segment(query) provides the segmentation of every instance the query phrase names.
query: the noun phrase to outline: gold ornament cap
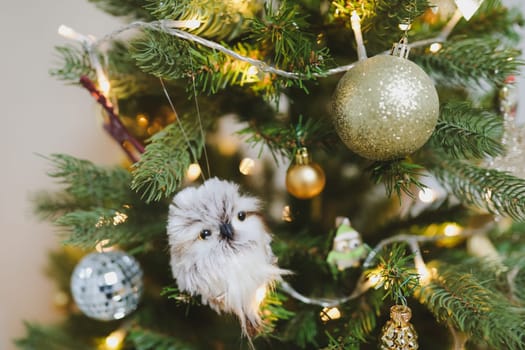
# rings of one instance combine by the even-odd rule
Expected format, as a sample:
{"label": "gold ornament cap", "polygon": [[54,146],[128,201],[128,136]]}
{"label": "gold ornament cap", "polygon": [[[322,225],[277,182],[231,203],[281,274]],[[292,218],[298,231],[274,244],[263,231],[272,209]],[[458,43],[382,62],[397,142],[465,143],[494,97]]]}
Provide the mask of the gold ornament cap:
{"label": "gold ornament cap", "polygon": [[404,305],[395,305],[390,308],[390,317],[395,323],[400,325],[409,323],[410,319],[411,319],[412,315],[411,309],[408,306]]}

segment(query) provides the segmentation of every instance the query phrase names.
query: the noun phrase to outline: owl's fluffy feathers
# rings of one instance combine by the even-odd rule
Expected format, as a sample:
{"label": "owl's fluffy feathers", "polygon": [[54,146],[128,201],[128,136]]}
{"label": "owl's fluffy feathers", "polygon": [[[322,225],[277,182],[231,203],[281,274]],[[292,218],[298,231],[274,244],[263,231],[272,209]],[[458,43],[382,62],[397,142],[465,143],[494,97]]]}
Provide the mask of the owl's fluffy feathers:
{"label": "owl's fluffy feathers", "polygon": [[[207,304],[219,313],[224,312],[232,312],[238,316],[244,335],[260,328],[261,324],[259,309],[261,301],[256,299],[256,293],[259,288],[269,288],[287,272],[278,267],[270,247],[271,237],[258,213],[259,202],[256,198],[240,194],[238,185],[212,177],[197,188],[191,187],[180,191],[174,198],[169,210],[167,231],[169,238],[172,272],[180,290],[201,296],[203,304]],[[226,225],[231,229],[232,235],[224,234]],[[209,235],[203,238],[201,234],[205,229]]]}

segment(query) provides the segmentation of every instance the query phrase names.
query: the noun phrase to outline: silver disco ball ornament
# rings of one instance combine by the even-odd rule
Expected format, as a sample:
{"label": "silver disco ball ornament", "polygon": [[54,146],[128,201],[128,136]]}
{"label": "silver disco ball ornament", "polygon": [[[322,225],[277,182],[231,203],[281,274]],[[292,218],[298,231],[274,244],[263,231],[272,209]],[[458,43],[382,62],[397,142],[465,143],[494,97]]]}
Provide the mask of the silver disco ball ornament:
{"label": "silver disco ball ornament", "polygon": [[71,278],[71,289],[74,300],[81,311],[86,315],[94,319],[107,321],[120,319],[125,317],[137,308],[143,290],[142,271],[138,262],[131,256],[119,251],[109,251],[111,252],[93,253],[85,256],[76,267]]}

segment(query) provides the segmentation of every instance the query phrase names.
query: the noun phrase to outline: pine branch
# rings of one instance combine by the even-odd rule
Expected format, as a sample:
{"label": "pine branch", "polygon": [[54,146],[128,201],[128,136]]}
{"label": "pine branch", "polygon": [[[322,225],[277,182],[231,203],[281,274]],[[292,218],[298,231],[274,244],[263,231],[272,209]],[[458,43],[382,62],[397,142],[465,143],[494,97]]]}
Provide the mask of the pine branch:
{"label": "pine branch", "polygon": [[126,338],[126,343],[130,343],[133,347],[133,349],[140,350],[192,350],[195,349],[186,344],[178,340],[171,337],[136,327],[136,328],[131,329],[129,333]]}
{"label": "pine branch", "polygon": [[384,298],[390,297],[395,304],[401,304],[406,305],[406,298],[413,294],[415,290],[419,285],[419,275],[416,273],[412,264],[413,256],[406,254],[404,245],[400,244],[394,244],[389,251],[383,250],[382,254],[379,258],[379,262],[376,268],[368,273],[369,277],[373,275],[379,278],[378,282],[375,286],[376,290],[384,287]]}
{"label": "pine branch", "polygon": [[451,160],[445,160],[440,162],[439,167],[435,166],[429,169],[450,191],[464,203],[471,204],[487,210],[492,213],[510,217],[516,220],[525,221],[525,180],[497,170],[481,168],[464,162]]}
{"label": "pine branch", "polygon": [[453,35],[474,37],[485,36],[492,36],[518,44],[520,35],[516,27],[524,25],[524,19],[521,11],[517,11],[506,7],[499,1],[484,1],[474,16],[468,21],[461,21],[454,30]]}
{"label": "pine branch", "polygon": [[[136,60],[139,67],[144,71],[155,76],[169,80],[186,79],[188,89],[192,86],[190,82],[194,77],[196,89],[203,93],[214,94],[228,87],[249,85],[254,91],[262,91],[268,93],[275,91],[274,82],[268,80],[260,79],[258,75],[254,74],[251,63],[237,60],[209,48],[191,43],[180,39],[163,32],[147,30],[143,39],[138,40],[134,43],[133,56]],[[246,44],[239,43],[232,49],[239,54],[253,56],[257,51]]]}
{"label": "pine branch", "polygon": [[471,274],[457,271],[450,266],[439,269],[438,276],[422,289],[420,295],[421,302],[426,305],[438,320],[452,324],[458,330],[469,334],[472,341],[481,344],[485,343],[496,348],[525,349],[525,331],[523,327],[523,311],[513,306],[499,294],[493,292]]}
{"label": "pine branch", "polygon": [[79,342],[78,338],[61,329],[58,327],[44,327],[28,323],[25,322],[26,332],[25,338],[16,339],[15,343],[17,347],[23,350],[69,350],[73,349],[80,350],[92,350],[93,346],[86,345]]}
{"label": "pine branch", "polygon": [[189,165],[199,159],[204,146],[204,140],[202,140],[198,123],[189,118],[180,119],[156,134],[150,139],[151,143],[146,147],[146,151],[142,156],[139,162],[134,164],[132,173],[133,177],[131,184],[131,188],[140,194],[143,199],[148,203],[168,197],[179,188],[183,180]]}
{"label": "pine branch", "polygon": [[305,120],[300,116],[296,125],[291,124],[287,126],[273,122],[262,124],[255,120],[251,121],[249,126],[239,131],[239,135],[249,135],[245,142],[254,147],[259,146],[261,153],[264,145],[269,149],[275,159],[280,156],[292,159],[298,147],[304,147],[326,146],[327,141],[335,136],[334,131],[330,124],[322,118],[317,119],[311,118]]}
{"label": "pine branch", "polygon": [[54,220],[69,211],[77,209],[85,209],[86,207],[84,203],[76,200],[69,194],[64,192],[50,193],[42,191],[33,195],[31,200],[35,214],[42,220]]}
{"label": "pine branch", "polygon": [[162,220],[165,215],[159,215],[158,212],[150,217],[146,217],[147,213],[129,208],[124,207],[119,209],[107,208],[93,208],[90,210],[76,210],[67,213],[56,220],[55,224],[63,229],[65,234],[69,236],[64,241],[65,244],[72,245],[88,249],[94,248],[99,241],[108,240],[107,245],[119,245],[127,247],[134,247],[136,251],[148,249],[154,236],[162,236],[165,232],[165,224]]}
{"label": "pine branch", "polygon": [[296,313],[296,314],[286,325],[283,335],[286,340],[291,340],[300,347],[304,348],[308,345],[313,345],[317,348],[319,347],[315,339],[318,333],[317,326],[317,320],[318,318],[316,314],[313,310],[303,310]]}
{"label": "pine branch", "polygon": [[301,73],[310,79],[312,73],[320,73],[329,59],[329,53],[327,48],[318,49],[315,36],[307,31],[309,27],[306,16],[299,11],[299,7],[291,4],[284,0],[277,9],[272,8],[272,3],[267,3],[265,10],[265,16],[262,18],[254,18],[250,23],[250,28],[251,32],[249,37],[260,45],[277,67]]}
{"label": "pine branch", "polygon": [[283,305],[288,299],[285,294],[281,293],[277,290],[273,290],[268,292],[261,306],[261,313],[263,321],[263,327],[262,336],[271,335],[275,330],[277,322],[281,321],[288,320],[295,316],[295,312],[286,309]]}
{"label": "pine branch", "polygon": [[130,18],[137,19],[151,20],[154,18],[143,8],[147,2],[146,0],[88,0],[89,2],[94,3],[97,7],[113,16]]}
{"label": "pine branch", "polygon": [[349,0],[335,0],[332,4],[333,10],[330,12],[336,14],[334,20],[339,26],[350,27],[352,11],[357,11],[362,21],[362,28],[369,53],[374,54],[378,53],[390,48],[393,42],[398,42],[402,34],[398,27],[400,23],[406,23],[411,19],[412,21],[425,12],[431,6],[428,0],[397,0],[393,1],[385,0],[369,1]]}
{"label": "pine branch", "polygon": [[91,65],[87,52],[77,46],[71,45],[67,45],[63,46],[57,46],[55,49],[59,57],[62,62],[59,63],[57,68],[50,69],[49,74],[61,80],[67,81],[71,83],[78,83],[79,78],[84,75],[94,79],[95,75],[95,72]]}
{"label": "pine branch", "polygon": [[163,1],[151,0],[144,0],[147,4],[146,9],[159,20],[167,19],[186,20],[200,20],[202,24],[198,28],[190,30],[194,34],[208,38],[231,41],[241,34],[246,26],[247,20],[253,17],[261,8],[261,4],[257,2],[247,2],[240,6],[239,1],[229,0],[222,1],[210,0],[167,0]]}
{"label": "pine branch", "polygon": [[120,167],[110,168],[110,169],[94,165],[92,162],[61,154],[54,154],[46,158],[51,162],[55,169],[47,173],[50,177],[55,178],[62,184],[66,186],[65,192],[72,196],[77,203],[82,203],[81,207],[98,206],[117,207],[123,204],[135,201],[134,195],[129,189],[129,184],[131,181],[131,176],[128,171]]}
{"label": "pine branch", "polygon": [[431,139],[432,146],[436,148],[440,148],[446,153],[455,158],[474,158],[481,159],[487,156],[496,156],[501,155],[504,151],[503,147],[499,140],[501,139],[503,131],[503,126],[501,117],[484,109],[474,108],[468,103],[464,102],[451,102],[442,106],[441,111],[440,118]]}
{"label": "pine branch", "polygon": [[[150,30],[144,30],[144,37],[135,41],[132,45],[132,56],[137,62],[138,67],[144,71],[155,76],[168,80],[175,80],[181,78],[187,78],[191,76],[192,68],[189,62],[188,56],[189,52],[189,43],[162,32]],[[200,66],[196,64],[196,69],[200,70]],[[210,53],[212,52],[206,52],[203,54]]]}
{"label": "pine branch", "polygon": [[423,189],[427,187],[418,180],[422,166],[403,160],[391,160],[393,161],[375,162],[367,169],[370,173],[371,179],[376,183],[384,183],[388,196],[391,196],[394,191],[400,199],[401,197],[401,192],[405,192],[408,196],[413,197],[412,189],[414,186],[419,189]]}
{"label": "pine branch", "polygon": [[457,38],[453,41],[445,42],[442,49],[434,54],[429,52],[419,56],[414,56],[414,60],[420,65],[440,84],[446,86],[479,86],[485,83],[498,86],[501,86],[509,75],[516,74],[523,63],[519,58],[521,51],[510,48],[500,48],[500,42],[498,39],[487,37],[481,38],[466,38],[461,40]]}

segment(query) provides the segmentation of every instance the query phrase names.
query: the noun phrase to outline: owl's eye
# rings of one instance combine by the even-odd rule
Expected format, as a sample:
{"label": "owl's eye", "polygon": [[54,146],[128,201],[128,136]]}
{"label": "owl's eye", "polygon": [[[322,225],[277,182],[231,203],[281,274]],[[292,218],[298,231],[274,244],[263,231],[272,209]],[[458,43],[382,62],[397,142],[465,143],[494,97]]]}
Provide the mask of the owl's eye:
{"label": "owl's eye", "polygon": [[354,240],[350,242],[349,243],[349,247],[352,248],[357,248],[361,244],[359,240]]}
{"label": "owl's eye", "polygon": [[246,212],[244,211],[240,211],[237,216],[239,217],[237,218],[241,221],[244,221],[246,218]]}
{"label": "owl's eye", "polygon": [[206,229],[204,229],[200,232],[199,237],[199,239],[204,240],[212,234],[210,230]]}

